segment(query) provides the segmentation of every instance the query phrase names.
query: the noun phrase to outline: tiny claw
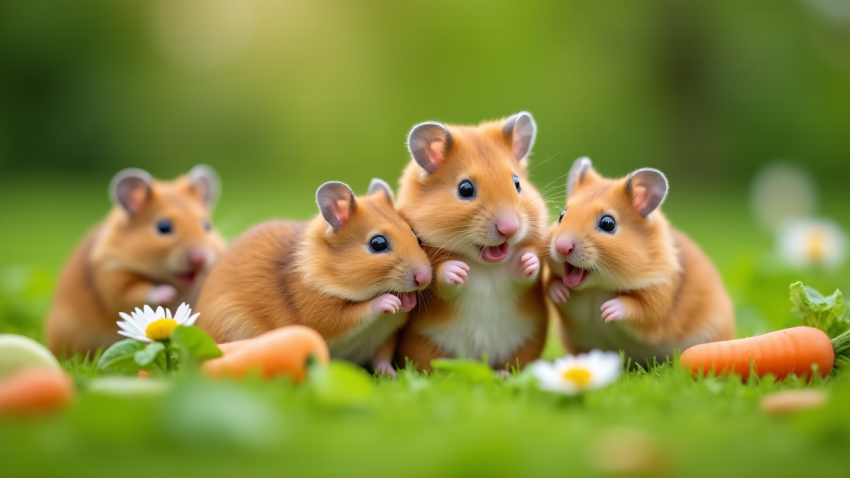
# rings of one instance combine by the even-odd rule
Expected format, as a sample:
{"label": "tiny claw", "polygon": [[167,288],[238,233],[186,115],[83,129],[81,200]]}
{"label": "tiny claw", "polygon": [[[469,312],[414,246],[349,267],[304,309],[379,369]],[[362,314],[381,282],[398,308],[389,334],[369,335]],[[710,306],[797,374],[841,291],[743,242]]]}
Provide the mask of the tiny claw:
{"label": "tiny claw", "polygon": [[391,363],[387,360],[382,360],[377,362],[374,366],[374,371],[376,375],[389,375],[392,379],[396,379],[397,375],[395,370]]}

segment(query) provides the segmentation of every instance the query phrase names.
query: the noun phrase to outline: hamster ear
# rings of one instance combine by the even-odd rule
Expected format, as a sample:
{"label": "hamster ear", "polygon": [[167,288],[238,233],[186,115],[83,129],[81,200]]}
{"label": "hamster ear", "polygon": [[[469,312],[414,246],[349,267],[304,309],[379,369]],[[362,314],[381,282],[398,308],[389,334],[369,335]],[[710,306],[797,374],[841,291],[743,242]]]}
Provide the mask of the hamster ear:
{"label": "hamster ear", "polygon": [[641,217],[645,218],[662,204],[668,192],[668,182],[664,174],[656,169],[648,168],[642,168],[630,174],[625,184],[625,190],[632,202],[632,204]]}
{"label": "hamster ear", "polygon": [[576,188],[582,184],[588,177],[588,175],[595,176],[596,174],[593,168],[590,158],[586,157],[581,157],[576,159],[571,167],[567,178],[566,189],[566,195],[570,196]]}
{"label": "hamster ear", "polygon": [[332,181],[324,183],[317,191],[316,198],[321,213],[326,221],[330,224],[334,231],[338,231],[348,223],[352,214],[354,213],[356,205],[354,194],[350,187],[341,182]]}
{"label": "hamster ear", "polygon": [[109,196],[114,205],[119,205],[131,216],[138,214],[150,198],[152,189],[153,179],[150,174],[143,170],[136,168],[128,168],[117,173],[110,182],[109,189]]}
{"label": "hamster ear", "polygon": [[201,164],[192,168],[188,174],[191,186],[200,196],[203,203],[210,209],[214,208],[221,194],[221,184],[220,179],[217,173],[212,167]]}
{"label": "hamster ear", "polygon": [[454,139],[444,125],[434,122],[425,122],[417,125],[412,129],[408,137],[408,148],[415,161],[428,173],[432,174],[444,163],[446,154],[451,147]]}
{"label": "hamster ear", "polygon": [[392,205],[394,202],[394,195],[392,190],[388,184],[384,181],[378,178],[373,178],[370,183],[369,187],[367,191],[367,196],[371,195],[378,192],[382,192],[386,197]]}
{"label": "hamster ear", "polygon": [[533,147],[536,137],[537,127],[531,114],[527,112],[520,112],[508,118],[505,122],[503,128],[504,135],[511,140],[512,146],[512,152],[517,160],[521,161],[527,157]]}

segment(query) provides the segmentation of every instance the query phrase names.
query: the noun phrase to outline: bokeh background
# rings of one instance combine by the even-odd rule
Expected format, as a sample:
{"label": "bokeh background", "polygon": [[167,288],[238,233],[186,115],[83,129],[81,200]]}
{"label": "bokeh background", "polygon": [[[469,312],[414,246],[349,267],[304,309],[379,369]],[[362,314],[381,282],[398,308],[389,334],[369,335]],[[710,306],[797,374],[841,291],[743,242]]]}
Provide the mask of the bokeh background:
{"label": "bokeh background", "polygon": [[534,114],[540,130],[531,162],[537,187],[560,185],[548,195],[552,209],[563,204],[563,177],[575,157],[588,154],[602,174],[619,176],[639,167],[656,167],[668,174],[672,189],[664,208],[673,223],[694,237],[717,263],[735,300],[742,336],[795,323],[788,311],[787,284],[800,279],[825,291],[850,287],[850,275],[842,262],[827,268],[791,268],[775,252],[776,230],[763,226],[751,209],[751,182],[765,165],[780,161],[798,165],[808,177],[815,200],[804,214],[831,218],[841,229],[850,225],[847,184],[850,160],[850,3],[839,0],[682,1],[658,0],[598,2],[435,1],[424,3],[380,1],[171,0],[81,1],[1,0],[0,9],[0,319],[4,329],[38,336],[59,270],[78,239],[110,209],[105,189],[111,176],[123,167],[142,167],[158,178],[172,178],[198,163],[212,164],[223,177],[223,196],[215,215],[216,226],[231,240],[255,222],[274,217],[306,219],[315,213],[314,189],[325,180],[342,180],[361,193],[374,175],[395,184],[406,161],[405,136],[413,124],[426,120],[472,124],[526,110]]}
{"label": "bokeh background", "polygon": [[[0,332],[40,337],[60,269],[81,236],[110,210],[106,184],[119,169],[140,166],[159,178],[171,178],[202,162],[214,166],[223,178],[223,196],[214,215],[215,226],[231,241],[252,224],[274,217],[305,219],[315,214],[314,191],[325,180],[343,180],[361,194],[375,175],[394,185],[408,158],[404,140],[412,125],[427,120],[472,124],[526,110],[535,116],[540,130],[531,161],[531,179],[547,193],[553,218],[562,204],[565,175],[575,157],[590,155],[601,174],[618,177],[642,166],[666,172],[672,188],[663,209],[673,223],[700,243],[719,268],[736,306],[739,337],[801,324],[790,311],[788,284],[801,280],[823,292],[850,291],[846,231],[850,223],[850,2],[844,0],[427,1],[423,2],[310,0],[0,0]],[[197,381],[188,373],[170,381],[174,389],[165,396],[102,396],[86,390],[66,413],[41,420],[0,420],[0,468],[12,474],[53,476],[77,470],[88,476],[231,475],[274,470],[309,476],[555,476],[612,473],[616,476],[843,476],[850,439],[850,378],[845,371],[821,386],[832,397],[825,408],[790,417],[767,417],[757,407],[763,393],[807,385],[794,379],[781,383],[692,378],[671,365],[628,373],[612,387],[574,399],[531,393],[509,384],[470,385],[445,377],[403,373],[398,381],[373,379],[375,392],[360,408],[347,409],[309,388],[280,380],[242,383]],[[89,376],[108,374],[79,359],[65,364],[84,391]],[[556,341],[549,341],[546,358],[563,353]],[[335,393],[348,397],[352,390],[341,383]]]}

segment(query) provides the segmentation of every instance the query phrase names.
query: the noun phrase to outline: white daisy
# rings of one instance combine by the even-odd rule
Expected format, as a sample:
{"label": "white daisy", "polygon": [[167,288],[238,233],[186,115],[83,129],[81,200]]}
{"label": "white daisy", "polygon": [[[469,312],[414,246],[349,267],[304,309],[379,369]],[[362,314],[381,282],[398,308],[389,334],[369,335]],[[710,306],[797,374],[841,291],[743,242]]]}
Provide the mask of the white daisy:
{"label": "white daisy", "polygon": [[778,254],[788,265],[799,268],[813,266],[817,266],[833,270],[838,268],[845,262],[847,255],[847,238],[845,233],[839,225],[829,219],[816,219],[810,218],[786,221],[777,231],[777,240]]}
{"label": "white daisy", "polygon": [[594,350],[589,353],[575,356],[569,355],[556,360],[552,363],[540,359],[531,365],[532,374],[537,378],[540,389],[570,395],[574,395],[592,389],[603,387],[617,380],[622,368],[622,361],[619,353]]}
{"label": "white daisy", "polygon": [[189,326],[193,325],[200,314],[191,315],[191,308],[183,302],[172,318],[171,311],[160,306],[155,311],[146,304],[143,311],[138,308],[130,315],[123,313],[119,313],[124,320],[116,323],[122,329],[118,333],[133,339],[149,343],[167,340],[175,328],[179,325]]}

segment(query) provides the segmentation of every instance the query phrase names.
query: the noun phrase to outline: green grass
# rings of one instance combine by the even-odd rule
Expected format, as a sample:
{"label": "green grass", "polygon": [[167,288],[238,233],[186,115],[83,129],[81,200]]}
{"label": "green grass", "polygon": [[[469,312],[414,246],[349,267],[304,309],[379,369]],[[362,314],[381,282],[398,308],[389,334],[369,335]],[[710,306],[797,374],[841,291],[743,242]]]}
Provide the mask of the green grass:
{"label": "green grass", "polygon": [[[616,384],[580,398],[558,397],[521,385],[522,377],[481,385],[442,374],[426,377],[403,371],[397,381],[371,378],[371,391],[358,400],[341,404],[322,396],[311,383],[296,386],[286,381],[210,382],[189,374],[172,379],[166,395],[149,397],[117,397],[86,391],[88,380],[103,374],[80,358],[64,364],[82,387],[78,399],[65,413],[37,420],[0,419],[0,469],[7,475],[151,476],[155,475],[228,476],[252,472],[273,475],[413,476],[596,475],[636,454],[641,457],[633,473],[683,476],[846,476],[846,452],[850,446],[850,374],[837,371],[826,381],[808,384],[793,380],[750,382],[711,378],[695,380],[670,363],[625,374]],[[0,183],[0,333],[17,333],[41,338],[41,327],[62,262],[83,232],[109,208],[101,183],[21,179]],[[664,207],[671,220],[700,243],[717,264],[734,299],[739,322],[738,335],[744,336],[799,324],[789,311],[788,284],[801,280],[827,293],[837,288],[850,291],[849,270],[793,272],[777,266],[770,253],[772,238],[753,225],[744,193],[685,187],[674,190]],[[270,181],[262,184],[229,182],[215,219],[230,240],[254,222],[276,216],[306,218],[313,214],[312,187],[290,187]],[[830,400],[824,408],[782,417],[764,415],[758,407],[761,396],[772,391],[807,386],[828,390]],[[838,201],[824,201],[834,209],[825,211],[844,225],[850,220]],[[545,355],[551,358],[562,352],[558,342],[550,338]]]}

